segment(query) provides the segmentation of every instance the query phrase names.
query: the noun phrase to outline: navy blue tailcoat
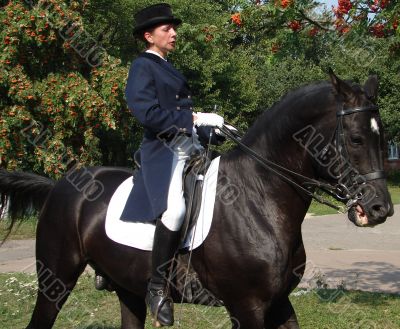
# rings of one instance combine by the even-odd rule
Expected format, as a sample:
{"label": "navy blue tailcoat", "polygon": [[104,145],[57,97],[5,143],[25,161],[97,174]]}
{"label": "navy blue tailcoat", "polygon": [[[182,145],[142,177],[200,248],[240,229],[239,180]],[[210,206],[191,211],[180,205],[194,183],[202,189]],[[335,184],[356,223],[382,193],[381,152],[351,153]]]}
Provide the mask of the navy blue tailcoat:
{"label": "navy blue tailcoat", "polygon": [[[187,81],[183,75],[173,67],[170,63],[151,53],[142,53],[131,65],[125,92],[128,106],[132,113],[144,127],[144,137],[140,146],[141,166],[135,177],[134,185],[120,219],[127,221],[152,221],[159,217],[167,208],[168,191],[172,173],[173,152],[168,146],[168,141],[177,134],[191,135],[193,128],[193,119],[192,115],[193,105],[191,92]],[[197,131],[201,142],[208,141],[211,128],[199,127]],[[215,135],[212,140],[216,143]]]}

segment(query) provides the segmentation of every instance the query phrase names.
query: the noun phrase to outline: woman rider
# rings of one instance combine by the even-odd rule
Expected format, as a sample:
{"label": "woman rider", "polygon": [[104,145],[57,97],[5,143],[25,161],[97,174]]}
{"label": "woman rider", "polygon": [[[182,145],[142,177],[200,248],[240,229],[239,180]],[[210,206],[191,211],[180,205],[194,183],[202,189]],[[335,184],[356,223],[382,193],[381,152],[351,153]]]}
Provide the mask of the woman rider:
{"label": "woman rider", "polygon": [[[222,117],[213,113],[194,113],[191,91],[185,77],[170,64],[165,57],[175,49],[177,38],[177,27],[182,21],[173,16],[171,8],[167,3],[161,3],[144,8],[135,15],[134,35],[146,42],[147,50],[138,56],[131,65],[126,88],[126,97],[129,109],[144,128],[144,136],[140,149],[141,166],[135,178],[135,185],[120,219],[131,221],[156,221],[156,225],[152,255],[152,270],[146,297],[146,302],[157,325],[172,326],[174,321],[173,314],[173,304],[167,288],[168,270],[178,246],[181,226],[185,215],[185,202],[182,189],[182,174],[185,162],[194,152],[201,151],[212,135],[213,127],[221,127],[224,122]],[[219,142],[214,134],[213,142]]]}

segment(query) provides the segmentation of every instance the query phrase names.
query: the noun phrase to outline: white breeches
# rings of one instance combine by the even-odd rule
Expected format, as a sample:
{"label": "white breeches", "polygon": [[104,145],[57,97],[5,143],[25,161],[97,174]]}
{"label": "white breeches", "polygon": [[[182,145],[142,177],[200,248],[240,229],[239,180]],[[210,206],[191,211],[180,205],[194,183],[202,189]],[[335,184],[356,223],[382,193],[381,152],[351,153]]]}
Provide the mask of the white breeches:
{"label": "white breeches", "polygon": [[167,209],[162,215],[161,218],[162,223],[171,231],[178,231],[182,226],[184,219],[186,210],[185,201],[183,193],[183,172],[186,160],[188,160],[191,154],[197,150],[203,149],[197,139],[197,135],[194,131],[192,137],[180,136],[173,142],[173,145],[169,145],[174,154],[172,168],[172,174],[168,192]]}

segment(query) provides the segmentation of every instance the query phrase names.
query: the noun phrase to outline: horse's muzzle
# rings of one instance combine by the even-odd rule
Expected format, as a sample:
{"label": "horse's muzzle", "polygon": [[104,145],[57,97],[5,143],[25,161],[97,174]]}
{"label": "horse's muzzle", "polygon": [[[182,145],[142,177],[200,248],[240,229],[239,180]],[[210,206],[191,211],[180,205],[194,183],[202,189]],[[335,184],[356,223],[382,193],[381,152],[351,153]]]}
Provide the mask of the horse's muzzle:
{"label": "horse's muzzle", "polygon": [[387,218],[393,215],[394,213],[393,205],[389,202],[386,206],[383,202],[375,202],[367,207],[364,205],[358,204],[354,206],[349,210],[348,215],[349,220],[357,226],[362,227],[372,227],[385,222]]}

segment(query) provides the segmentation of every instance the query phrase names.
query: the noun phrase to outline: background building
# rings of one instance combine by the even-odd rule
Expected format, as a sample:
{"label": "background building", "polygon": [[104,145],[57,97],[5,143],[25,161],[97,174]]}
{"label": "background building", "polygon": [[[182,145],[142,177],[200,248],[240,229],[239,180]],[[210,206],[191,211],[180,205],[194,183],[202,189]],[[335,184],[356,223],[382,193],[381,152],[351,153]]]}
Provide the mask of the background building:
{"label": "background building", "polygon": [[399,158],[400,150],[400,145],[396,143],[393,141],[389,141],[388,144],[388,154],[386,164],[386,170],[400,170],[400,156]]}

